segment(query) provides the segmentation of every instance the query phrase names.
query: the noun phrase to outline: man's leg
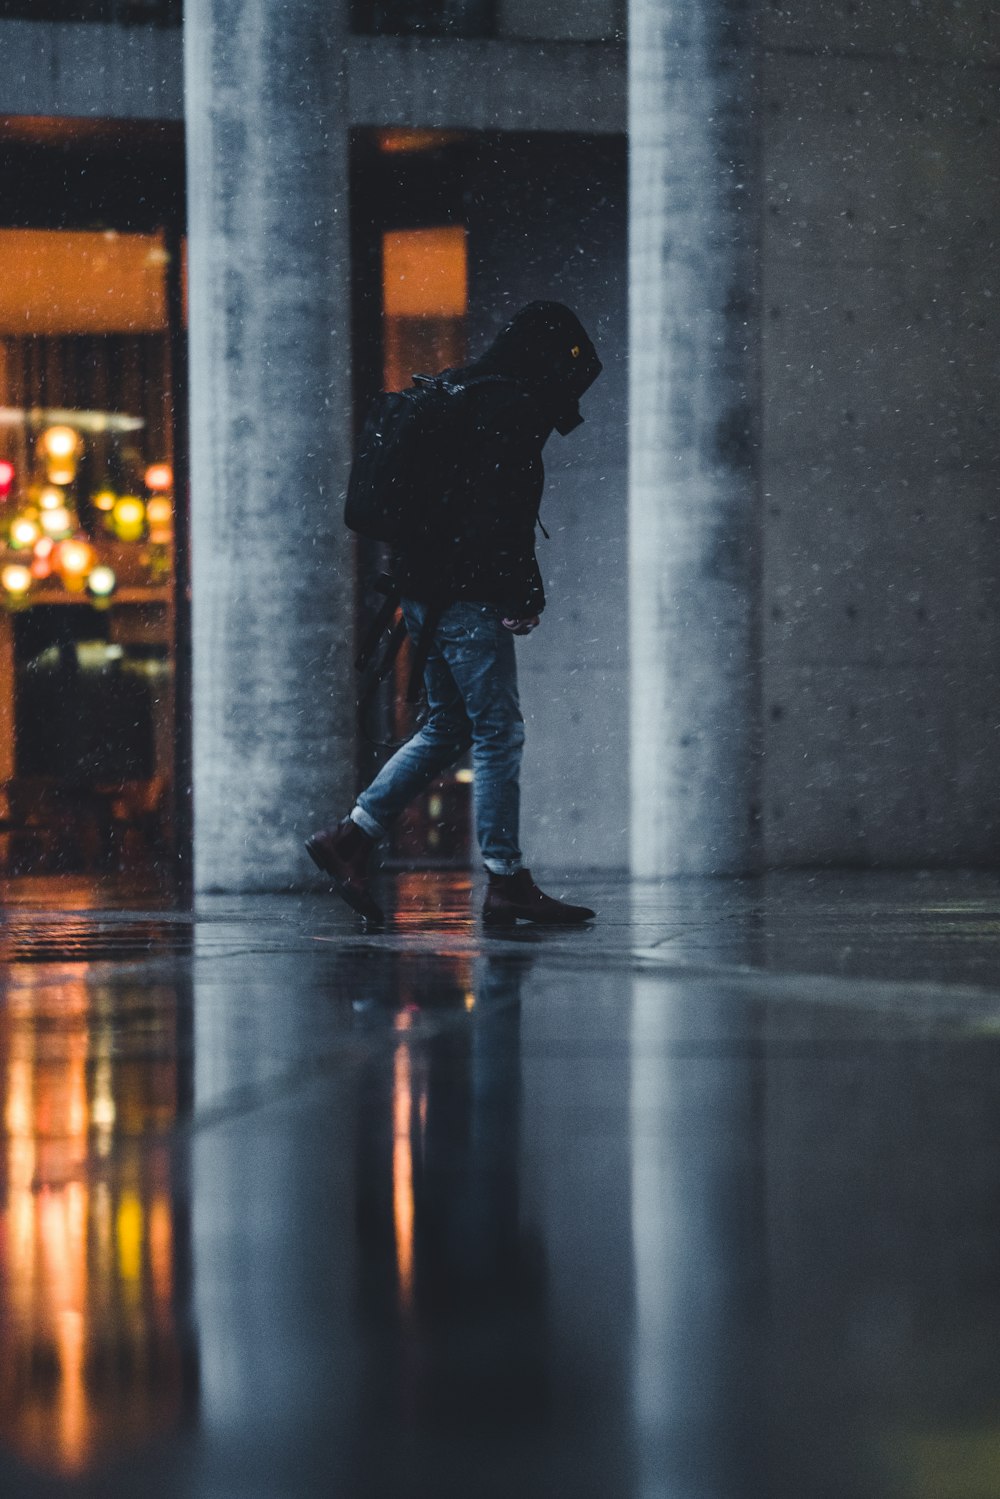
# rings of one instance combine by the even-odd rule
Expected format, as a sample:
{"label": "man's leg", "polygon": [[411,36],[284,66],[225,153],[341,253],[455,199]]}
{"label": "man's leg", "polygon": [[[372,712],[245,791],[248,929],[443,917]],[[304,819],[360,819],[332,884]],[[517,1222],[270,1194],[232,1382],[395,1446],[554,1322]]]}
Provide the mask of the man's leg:
{"label": "man's leg", "polygon": [[[381,923],[385,918],[368,884],[368,866],[376,843],[385,837],[393,821],[413,798],[466,751],[472,738],[460,693],[440,652],[432,645],[425,670],[429,717],[417,734],[396,752],[358,799],[350,815],[335,827],[313,834],[306,842],[306,849],[316,865],[329,875],[343,899],[370,922]],[[403,608],[412,641],[417,642],[425,615],[424,607],[405,601]]]}
{"label": "man's leg", "polygon": [[[372,782],[357,798],[350,817],[369,837],[378,841],[385,837],[393,823],[406,806],[444,770],[463,755],[471,743],[471,730],[458,686],[435,640],[428,655],[424,674],[429,716],[416,734],[389,759]],[[425,617],[424,607],[404,600],[403,608],[411,640],[415,648]]]}
{"label": "man's leg", "polygon": [[502,626],[498,610],[492,605],[461,602],[450,607],[442,616],[434,639],[458,692],[471,733],[476,831],[485,865],[496,873],[512,874],[523,866],[519,843],[519,776],[525,729],[518,699],[514,637]]}
{"label": "man's leg", "polygon": [[465,712],[471,724],[477,834],[489,881],[483,912],[484,925],[510,927],[520,919],[547,925],[580,925],[595,918],[590,908],[571,905],[545,894],[535,884],[522,859],[519,840],[520,770],[525,730],[518,697],[514,637],[503,625],[498,608],[470,603],[447,612],[437,634],[437,642],[462,697]]}

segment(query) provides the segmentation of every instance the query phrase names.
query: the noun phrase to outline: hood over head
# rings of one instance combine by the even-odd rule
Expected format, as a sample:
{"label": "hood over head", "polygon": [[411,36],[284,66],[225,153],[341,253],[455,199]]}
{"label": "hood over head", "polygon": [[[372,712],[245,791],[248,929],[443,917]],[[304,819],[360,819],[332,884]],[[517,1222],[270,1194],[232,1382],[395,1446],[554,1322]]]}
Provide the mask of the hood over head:
{"label": "hood over head", "polygon": [[567,306],[553,301],[535,301],[522,308],[496,337],[485,353],[473,366],[477,374],[496,374],[515,379],[529,386],[547,407],[556,430],[565,435],[583,422],[578,400],[601,374],[602,366],[592,342],[581,322]]}

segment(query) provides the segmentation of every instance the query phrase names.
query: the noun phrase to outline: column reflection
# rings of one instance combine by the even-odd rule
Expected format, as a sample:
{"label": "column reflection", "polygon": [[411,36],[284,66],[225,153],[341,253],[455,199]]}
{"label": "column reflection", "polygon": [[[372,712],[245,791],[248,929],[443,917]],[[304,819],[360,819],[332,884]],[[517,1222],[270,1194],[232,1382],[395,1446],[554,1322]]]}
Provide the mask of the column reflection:
{"label": "column reflection", "polygon": [[190,1401],[193,1359],[186,1309],[189,1273],[187,1196],[168,1140],[189,1086],[178,1017],[188,1012],[174,988],[145,986],[141,993],[102,986],[88,964],[58,966],[8,965],[0,1019],[0,1118],[2,1122],[2,1197],[0,1201],[0,1444],[36,1469],[72,1476],[178,1422]]}
{"label": "column reflection", "polygon": [[762,1354],[760,1335],[764,1295],[762,1072],[754,1039],[754,1011],[700,991],[668,984],[658,976],[638,976],[633,983],[631,1054],[632,1230],[635,1266],[635,1341],[632,1392],[640,1496],[650,1499],[668,1495],[754,1497],[766,1488],[758,1407]]}

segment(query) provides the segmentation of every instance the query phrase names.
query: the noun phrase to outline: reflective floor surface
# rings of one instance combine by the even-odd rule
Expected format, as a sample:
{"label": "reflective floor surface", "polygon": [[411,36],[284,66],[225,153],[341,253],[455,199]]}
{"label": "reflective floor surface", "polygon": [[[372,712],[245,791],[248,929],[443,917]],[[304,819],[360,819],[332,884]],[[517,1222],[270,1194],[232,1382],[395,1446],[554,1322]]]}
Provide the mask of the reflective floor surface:
{"label": "reflective floor surface", "polygon": [[998,1499],[1000,1485],[1000,877],[828,874],[736,882],[548,881],[601,911],[591,929],[485,936],[471,919],[468,882],[454,875],[398,876],[386,893],[393,915],[384,932],[369,932],[327,895],[206,898],[195,912],[136,911],[57,886],[9,890],[0,925],[0,1173],[0,1495],[176,1496],[180,1499],[564,1499]]}

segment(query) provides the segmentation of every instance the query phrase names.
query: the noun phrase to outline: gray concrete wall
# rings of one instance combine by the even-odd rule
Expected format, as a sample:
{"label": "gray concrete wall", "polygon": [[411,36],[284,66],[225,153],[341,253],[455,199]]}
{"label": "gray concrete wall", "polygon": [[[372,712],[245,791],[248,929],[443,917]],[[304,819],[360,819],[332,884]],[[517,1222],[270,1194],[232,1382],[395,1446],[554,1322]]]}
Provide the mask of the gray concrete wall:
{"label": "gray concrete wall", "polygon": [[[623,133],[626,121],[625,48],[613,42],[602,45],[603,26],[594,21],[564,40],[517,41],[512,33],[504,39],[477,41],[356,37],[344,39],[348,122],[358,125],[414,125],[461,129],[561,130],[594,133]],[[183,119],[183,44],[180,29],[0,20],[0,115]]]}
{"label": "gray concrete wall", "polygon": [[573,131],[589,134],[623,133],[626,123],[626,51],[620,44],[369,38],[353,38],[348,45],[349,109],[352,124],[415,126],[448,129],[479,129]]}
{"label": "gray concrete wall", "polygon": [[764,798],[765,853],[768,864],[996,862],[1000,848],[1000,426],[1000,260],[995,242],[1000,213],[999,33],[980,5],[812,4],[764,9],[763,184]]}
{"label": "gray concrete wall", "polygon": [[586,423],[565,439],[554,433],[544,451],[547,480],[541,514],[551,539],[539,536],[537,550],[549,601],[539,631],[517,644],[527,734],[522,795],[523,844],[526,857],[537,866],[625,868],[628,857],[627,318],[627,168],[624,142],[513,136],[484,143],[480,186],[469,210],[472,308],[471,350],[476,353],[518,307],[536,298],[552,298],[572,305],[591,333],[606,368],[582,403]]}
{"label": "gray concrete wall", "polygon": [[99,118],[181,119],[183,115],[183,76],[181,37],[178,29],[89,23],[74,24],[0,20],[0,115],[57,116]]}
{"label": "gray concrete wall", "polygon": [[354,789],[353,564],[340,501],[349,455],[350,350],[348,296],[346,113],[338,7],[305,0],[265,0],[251,9],[235,0],[189,0],[185,33],[189,206],[195,838],[195,876],[198,889],[278,888],[313,874],[301,843],[307,832],[346,813]]}
{"label": "gray concrete wall", "polygon": [[571,5],[562,0],[498,0],[497,29],[501,36],[529,38],[556,38],[576,41],[609,39],[624,36],[626,0],[575,0]]}

